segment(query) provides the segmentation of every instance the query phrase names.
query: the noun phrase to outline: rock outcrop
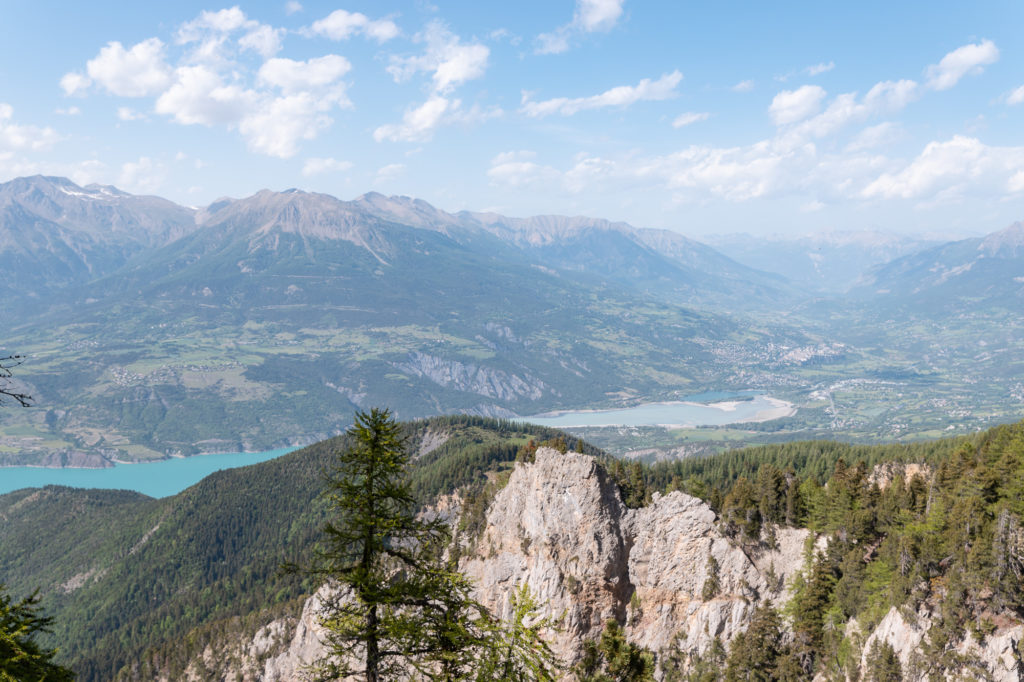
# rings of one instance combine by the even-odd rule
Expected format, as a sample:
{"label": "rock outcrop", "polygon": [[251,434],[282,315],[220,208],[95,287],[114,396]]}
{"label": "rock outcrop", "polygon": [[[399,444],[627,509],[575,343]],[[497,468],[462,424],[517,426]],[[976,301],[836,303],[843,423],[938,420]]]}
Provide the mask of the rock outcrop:
{"label": "rock outcrop", "polygon": [[[713,510],[705,502],[680,492],[657,496],[643,509],[627,509],[615,483],[593,457],[540,447],[532,464],[517,464],[506,485],[496,495],[487,512],[483,531],[477,538],[463,538],[462,571],[477,583],[476,597],[498,616],[510,615],[509,595],[524,582],[543,606],[543,614],[560,621],[560,628],[550,633],[553,651],[567,664],[580,660],[585,640],[598,638],[609,618],[623,624],[628,640],[662,654],[680,650],[690,654],[704,653],[716,638],[726,644],[746,628],[756,607],[769,600],[779,607],[788,600],[794,575],[803,568],[810,531],[776,528],[771,548],[747,549],[723,535]],[[300,617],[270,622],[250,641],[218,654],[209,649],[190,669],[189,679],[232,679],[275,682],[299,679],[302,668],[322,655],[318,617],[328,593],[323,589],[308,600]],[[934,618],[925,610],[911,617],[895,607],[865,637],[854,620],[846,629],[862,647],[862,666],[867,664],[872,645],[879,640],[890,643],[900,660],[906,680],[928,680],[928,667],[920,652]],[[967,635],[956,650],[979,671],[980,678],[1006,682],[1024,679],[1019,653],[1024,626],[1005,622],[979,641]],[[197,674],[218,659],[232,661],[212,678]],[[438,514],[456,515],[459,498],[446,498]],[[817,538],[816,546],[823,551],[824,538]]]}
{"label": "rock outcrop", "polygon": [[[656,497],[645,509],[629,510],[623,504],[616,485],[591,456],[540,448],[534,464],[518,466],[489,509],[485,531],[474,544],[475,554],[463,562],[463,570],[477,582],[479,599],[499,614],[507,614],[509,593],[524,582],[546,607],[548,616],[563,619],[553,649],[570,663],[580,658],[583,640],[597,637],[610,617],[626,624],[630,640],[657,651],[677,642],[694,652],[704,651],[717,635],[725,642],[744,629],[752,609],[764,599],[778,600],[786,578],[800,567],[806,531],[785,531],[778,550],[754,558],[729,541],[716,527],[716,514],[701,500],[678,492]],[[717,590],[706,602],[702,597],[711,557],[718,563]]]}

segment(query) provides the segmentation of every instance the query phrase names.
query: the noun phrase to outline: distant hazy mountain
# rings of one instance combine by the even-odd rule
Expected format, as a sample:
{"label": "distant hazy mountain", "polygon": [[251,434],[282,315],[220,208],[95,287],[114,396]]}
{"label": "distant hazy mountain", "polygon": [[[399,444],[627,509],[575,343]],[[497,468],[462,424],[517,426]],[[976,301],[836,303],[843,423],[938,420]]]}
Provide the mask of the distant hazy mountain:
{"label": "distant hazy mountain", "polygon": [[369,193],[352,202],[370,213],[387,220],[442,232],[458,237],[485,232],[520,250],[527,259],[554,269],[586,273],[678,303],[706,306],[727,303],[731,309],[788,302],[798,295],[784,278],[742,265],[712,248],[671,231],[635,228],[625,223],[580,216],[574,217],[550,215],[525,218],[512,218],[492,213],[461,212],[449,215],[419,200]]}
{"label": "distant hazy mountain", "polygon": [[[508,416],[644,396],[672,396],[729,383],[746,387],[745,367],[777,361],[789,347],[807,345],[804,336],[785,327],[744,323],[710,309],[732,310],[782,295],[781,279],[753,271],[682,237],[589,219],[547,217],[523,220],[442,212],[421,201],[369,194],[349,203],[321,193],[263,191],[244,199],[222,199],[197,212],[161,203],[156,207],[181,221],[127,212],[149,199],[47,181],[52,195],[83,206],[31,215],[65,217],[39,254],[58,253],[80,235],[115,251],[103,268],[84,269],[72,286],[37,288],[40,305],[14,318],[18,328],[3,344],[51,360],[21,372],[34,396],[51,411],[46,421],[30,412],[0,415],[6,421],[29,418],[48,438],[0,437],[1,462],[82,462],[81,454],[150,459],[166,453],[261,449],[328,436],[344,428],[356,408],[390,404],[403,417],[455,412]],[[120,213],[111,213],[108,235],[89,210],[110,193]],[[11,221],[11,235],[34,223]],[[143,238],[127,239],[130,224]]]}
{"label": "distant hazy mountain", "polygon": [[710,236],[705,239],[725,255],[749,267],[782,275],[801,287],[827,293],[845,292],[872,268],[935,245],[938,241],[865,230],[847,232],[831,231],[799,236],[777,235],[764,237],[745,234],[731,234]]}
{"label": "distant hazy mountain", "polygon": [[10,305],[23,295],[35,299],[66,286],[80,284],[113,272],[139,251],[168,243],[196,229],[194,211],[157,197],[133,196],[112,187],[93,185],[83,188],[64,178],[36,176],[0,184],[0,270],[5,274],[0,283],[5,304]]}
{"label": "distant hazy mountain", "polygon": [[991,305],[1019,312],[1024,304],[1024,223],[1018,222],[982,238],[968,239],[944,244],[896,260],[872,270],[854,293],[862,297],[873,297],[886,305],[910,305],[919,310],[956,310],[962,308],[977,310],[983,306]]}

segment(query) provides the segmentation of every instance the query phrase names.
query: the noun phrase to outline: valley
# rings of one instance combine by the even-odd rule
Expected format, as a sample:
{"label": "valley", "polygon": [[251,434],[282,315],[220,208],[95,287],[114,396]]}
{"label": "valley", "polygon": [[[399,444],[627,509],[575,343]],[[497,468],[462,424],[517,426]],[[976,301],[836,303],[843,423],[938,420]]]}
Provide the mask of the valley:
{"label": "valley", "polygon": [[[984,239],[937,247],[924,243],[866,243],[860,261],[852,255],[856,239],[829,257],[869,268],[848,297],[750,268],[680,235],[588,218],[508,218],[494,214],[446,213],[423,202],[371,193],[348,203],[320,193],[265,192],[195,210],[109,188],[81,188],[64,179],[35,177],[0,185],[7,216],[0,224],[21,253],[7,266],[29,283],[34,272],[65,268],[69,279],[4,297],[5,350],[27,356],[16,377],[35,399],[33,408],[0,411],[0,466],[107,466],[118,461],[146,461],[203,453],[259,451],[306,444],[340,433],[357,409],[388,403],[402,419],[457,412],[514,419],[554,411],[629,409],[710,391],[756,390],[793,405],[795,414],[758,423],[687,420],[688,430],[643,428],[641,432],[591,426],[577,432],[618,454],[654,448],[664,455],[684,442],[702,442],[702,451],[799,438],[838,438],[856,442],[905,441],[980,430],[1024,414],[1024,329],[1016,307],[1023,286],[1007,275],[1020,270],[1019,223]],[[36,227],[71,245],[63,252],[18,236],[25,215],[36,215]],[[935,270],[938,261],[949,275],[908,288],[916,269]],[[102,238],[121,255],[104,261],[87,250]],[[122,227],[106,236],[95,231],[104,219]],[[962,295],[949,285],[974,279]],[[125,242],[123,235],[153,234]]]}

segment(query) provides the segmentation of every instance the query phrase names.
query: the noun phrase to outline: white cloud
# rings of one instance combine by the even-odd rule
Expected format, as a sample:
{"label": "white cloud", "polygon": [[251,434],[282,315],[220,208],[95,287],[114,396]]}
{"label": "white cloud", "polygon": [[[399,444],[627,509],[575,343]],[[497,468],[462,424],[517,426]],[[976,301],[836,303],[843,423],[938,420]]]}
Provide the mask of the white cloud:
{"label": "white cloud", "polygon": [[135,193],[153,193],[161,187],[166,177],[166,170],[163,164],[143,155],[137,161],[124,163],[117,181],[119,187]]}
{"label": "white cloud", "polygon": [[76,116],[81,114],[81,109],[76,106],[72,106],[67,108],[59,108],[55,109],[55,113],[59,115]]}
{"label": "white cloud", "polygon": [[66,96],[84,95],[92,82],[86,75],[74,72],[69,72],[62,77],[60,81],[60,85]]}
{"label": "white cloud", "polygon": [[326,87],[333,84],[352,69],[350,62],[342,56],[332,54],[303,61],[298,61],[285,58],[273,58],[264,63],[259,70],[258,77],[262,83],[277,87],[287,93]]}
{"label": "white cloud", "polygon": [[538,164],[532,160],[536,156],[535,152],[524,150],[500,153],[492,159],[487,175],[490,179],[492,185],[519,188],[530,186],[540,186],[553,183],[560,185],[563,181],[562,175],[556,169]]}
{"label": "white cloud", "polygon": [[804,71],[810,76],[815,76],[832,70],[836,67],[834,61],[830,61],[826,63],[824,62],[807,67]]}
{"label": "white cloud", "polygon": [[622,6],[625,0],[577,0],[573,18],[571,22],[560,27],[551,32],[538,35],[535,52],[539,54],[557,54],[569,50],[571,38],[575,35],[597,32],[608,32],[617,24],[623,13]]}
{"label": "white cloud", "polygon": [[898,139],[902,133],[901,127],[893,122],[884,122],[864,129],[844,148],[848,152],[857,152],[875,148],[891,143]]}
{"label": "white cloud", "polygon": [[826,97],[826,92],[822,87],[811,85],[805,85],[796,90],[779,92],[773,99],[768,111],[777,126],[786,125],[803,120],[816,113],[820,110],[821,101]]}
{"label": "white cloud", "polygon": [[1009,93],[1006,98],[1006,103],[1009,105],[1017,105],[1024,102],[1024,84]]}
{"label": "white cloud", "polygon": [[117,110],[117,116],[120,121],[129,121],[144,120],[145,116],[141,113],[129,107],[119,107]]}
{"label": "white cloud", "polygon": [[302,11],[303,7],[301,3],[294,0],[289,0],[285,5],[285,10],[286,14],[291,15]]}
{"label": "white cloud", "polygon": [[577,0],[576,9],[573,22],[587,32],[602,31],[609,31],[615,26],[622,14],[622,7],[624,0]]}
{"label": "white cloud", "polygon": [[[346,58],[331,54],[300,61],[277,57],[285,31],[248,18],[238,6],[216,11],[202,11],[196,18],[181,25],[175,34],[178,56],[176,68],[167,61],[168,48],[157,38],[147,39],[126,50],[119,42],[110,42],[86,65],[86,74],[71,71],[62,78],[61,85],[66,94],[83,94],[94,83],[116,96],[153,97],[153,110],[181,125],[223,126],[241,133],[252,151],[277,157],[293,157],[302,141],[313,139],[333,122],[329,115],[331,109],[351,107],[342,78],[352,67]],[[144,117],[134,108],[119,107],[118,116],[123,122]],[[258,69],[253,66],[253,56],[245,53],[255,53],[263,58]]]}
{"label": "white cloud", "polygon": [[238,6],[217,11],[202,11],[196,19],[187,22],[180,27],[177,36],[178,42],[183,44],[202,40],[207,32],[229,33],[242,28],[255,28],[257,22],[248,19],[244,13]]}
{"label": "white cloud", "polygon": [[[156,38],[149,38],[126,50],[120,42],[112,41],[102,48],[97,56],[87,62],[87,72],[90,78],[112,94],[127,97],[141,97],[160,93],[171,81],[171,70],[164,58],[164,43]],[[75,94],[88,85],[81,75],[72,73],[62,77],[61,85],[67,94]]]}
{"label": "white cloud", "polygon": [[968,44],[954,50],[945,55],[939,64],[929,66],[926,71],[927,81],[927,87],[934,90],[945,90],[953,87],[964,76],[968,74],[978,74],[982,72],[984,66],[996,62],[999,57],[999,50],[991,40],[985,40],[977,44]]}
{"label": "white cloud", "polygon": [[354,166],[350,161],[340,161],[333,158],[310,158],[305,161],[302,172],[304,176],[308,177],[329,172],[341,172],[349,170]]}
{"label": "white cloud", "polygon": [[279,158],[288,158],[296,154],[300,140],[312,140],[333,122],[326,112],[335,104],[307,92],[301,92],[274,99],[247,113],[238,126],[240,132],[246,137],[249,148],[254,151]]}
{"label": "white cloud", "polygon": [[278,53],[282,47],[282,41],[283,29],[277,29],[267,25],[259,25],[240,38],[238,43],[241,48],[251,50],[256,52],[265,58],[269,58]]}
{"label": "white cloud", "polygon": [[397,141],[416,141],[429,139],[435,128],[442,124],[445,114],[459,107],[459,100],[452,101],[440,95],[434,95],[421,105],[406,112],[401,124],[387,124],[379,127],[373,132],[374,139],[379,142],[384,140]]}
{"label": "white cloud", "polygon": [[672,121],[672,126],[675,128],[681,128],[702,121],[706,120],[710,117],[710,113],[706,112],[688,112],[683,114],[682,114]]}
{"label": "white cloud", "polygon": [[399,164],[389,164],[382,167],[377,171],[375,181],[377,183],[387,182],[396,178],[404,173],[406,168],[404,164]]}
{"label": "white cloud", "polygon": [[417,39],[426,42],[427,46],[423,55],[407,57],[392,56],[387,70],[397,82],[404,82],[418,72],[433,72],[432,78],[435,92],[445,94],[464,82],[482,77],[487,67],[490,49],[479,43],[463,44],[458,36],[452,33],[440,22],[432,21]]}
{"label": "white cloud", "polygon": [[238,6],[234,7],[217,11],[204,11],[195,19],[181,25],[176,35],[176,42],[181,45],[198,44],[190,53],[188,61],[208,65],[230,65],[234,46],[230,41],[231,36],[239,32],[244,33],[237,40],[237,49],[255,52],[265,58],[270,58],[282,49],[282,37],[287,32],[283,29],[273,27],[248,18]]}
{"label": "white cloud", "polygon": [[1017,193],[1024,192],[1024,170],[1016,172],[1013,176],[1011,176],[1007,183],[1007,190],[1011,193]]}
{"label": "white cloud", "polygon": [[358,32],[381,43],[398,36],[400,32],[396,24],[387,19],[371,20],[365,15],[357,12],[351,13],[339,8],[325,18],[315,21],[310,28],[310,32],[335,40],[345,40]]}
{"label": "white cloud", "polygon": [[780,137],[777,143],[789,146],[798,146],[813,138],[822,138],[836,133],[849,124],[865,120],[873,116],[897,112],[916,99],[920,94],[920,88],[916,82],[908,80],[886,81],[874,85],[865,96],[858,101],[857,93],[845,93],[837,96],[824,111],[789,128]]}
{"label": "white cloud", "polygon": [[156,100],[155,112],[172,116],[176,122],[185,125],[200,124],[209,126],[217,124],[233,125],[238,123],[245,114],[256,106],[260,98],[258,93],[235,84],[225,84],[219,74],[208,66],[199,65],[179,67],[175,72],[175,83]]}
{"label": "white cloud", "polygon": [[9,151],[36,151],[48,149],[62,138],[53,128],[19,124],[13,122],[13,107],[5,103],[0,103],[0,152]]}
{"label": "white cloud", "polygon": [[897,172],[884,173],[863,189],[862,196],[866,198],[901,199],[926,199],[931,203],[958,198],[969,192],[984,194],[998,193],[1002,188],[1016,187],[1016,178],[1024,168],[1024,147],[989,147],[974,138],[957,135],[946,142],[930,142],[918,157]]}
{"label": "white cloud", "polygon": [[525,93],[520,111],[530,117],[536,118],[556,114],[569,116],[584,110],[612,107],[625,108],[639,101],[654,101],[668,99],[676,95],[676,88],[684,76],[678,70],[661,77],[657,80],[643,79],[635,86],[619,86],[593,96],[577,98],[568,98],[562,97],[536,102],[529,101]]}
{"label": "white cloud", "polygon": [[744,80],[735,84],[730,88],[735,92],[748,92],[754,89],[755,84],[753,80]]}

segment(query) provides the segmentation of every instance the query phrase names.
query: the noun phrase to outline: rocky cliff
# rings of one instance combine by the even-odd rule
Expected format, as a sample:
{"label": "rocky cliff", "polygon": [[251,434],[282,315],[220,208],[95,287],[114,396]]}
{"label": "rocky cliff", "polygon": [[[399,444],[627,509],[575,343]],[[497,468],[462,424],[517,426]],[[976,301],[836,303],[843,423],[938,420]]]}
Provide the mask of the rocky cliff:
{"label": "rocky cliff", "polygon": [[[768,600],[779,606],[789,599],[788,588],[807,557],[809,531],[777,528],[773,546],[763,542],[759,550],[741,546],[721,533],[715,512],[702,501],[679,492],[658,496],[642,509],[627,509],[616,485],[593,457],[540,447],[532,464],[518,464],[487,510],[485,527],[479,537],[465,538],[462,568],[477,584],[477,597],[495,613],[508,616],[510,592],[525,582],[544,605],[545,615],[561,620],[560,630],[550,633],[554,651],[568,664],[580,660],[584,640],[598,638],[608,618],[619,621],[631,641],[662,655],[674,650],[696,655],[707,650],[716,637],[726,644],[748,626],[753,609]],[[264,626],[248,641],[218,651],[211,647],[189,668],[190,680],[223,679],[282,681],[299,678],[302,667],[320,654],[318,617],[325,594],[323,590],[310,598],[299,618],[277,620]],[[876,639],[891,644],[903,667],[905,680],[928,680],[929,664],[920,652],[933,616],[927,612],[906,615],[894,607],[871,632],[857,635],[864,664]],[[1024,628],[1018,623],[1001,623],[981,641],[966,636],[957,651],[976,679],[1024,680],[1019,650]],[[717,580],[709,580],[711,568],[717,564]],[[858,625],[852,620],[846,630],[859,633]]]}

